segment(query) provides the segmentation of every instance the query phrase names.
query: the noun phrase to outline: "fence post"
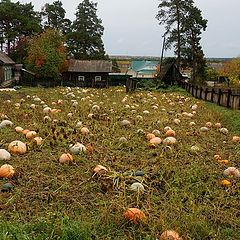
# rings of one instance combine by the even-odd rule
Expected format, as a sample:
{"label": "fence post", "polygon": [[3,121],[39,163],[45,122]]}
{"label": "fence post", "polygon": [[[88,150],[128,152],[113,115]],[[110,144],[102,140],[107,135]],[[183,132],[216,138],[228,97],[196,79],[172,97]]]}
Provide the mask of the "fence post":
{"label": "fence post", "polygon": [[126,92],[127,94],[130,90],[130,78],[127,78],[126,85]]}
{"label": "fence post", "polygon": [[221,96],[222,92],[221,89],[217,89],[219,90],[218,95],[218,100],[217,104],[220,105],[221,101]]}
{"label": "fence post", "polygon": [[230,108],[231,107],[230,104],[230,98],[232,93],[231,89],[228,89],[227,102],[227,107]]}
{"label": "fence post", "polygon": [[198,98],[198,85],[196,85],[195,93],[195,97]]}
{"label": "fence post", "polygon": [[204,88],[200,87],[200,99],[202,99],[202,95],[203,89]]}
{"label": "fence post", "polygon": [[215,89],[213,88],[212,87],[211,94],[211,102],[215,102],[213,101],[214,97]]}
{"label": "fence post", "polygon": [[207,100],[208,90],[207,86],[205,89],[205,93],[204,100]]}

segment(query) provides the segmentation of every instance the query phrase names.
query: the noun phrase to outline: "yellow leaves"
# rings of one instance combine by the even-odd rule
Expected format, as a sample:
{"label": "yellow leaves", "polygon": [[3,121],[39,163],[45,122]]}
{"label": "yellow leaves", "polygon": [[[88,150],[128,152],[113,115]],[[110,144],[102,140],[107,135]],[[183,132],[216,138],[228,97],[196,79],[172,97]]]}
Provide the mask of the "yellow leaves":
{"label": "yellow leaves", "polygon": [[221,159],[223,158],[218,154],[215,154],[213,158],[214,160],[218,161],[218,163],[223,164],[227,164],[231,161],[225,159]]}
{"label": "yellow leaves", "polygon": [[231,186],[231,182],[225,179],[223,180],[222,181],[221,179],[220,184],[225,187]]}
{"label": "yellow leaves", "polygon": [[229,160],[218,160],[219,163],[224,164],[228,164],[229,162]]}
{"label": "yellow leaves", "polygon": [[221,75],[229,77],[230,82],[233,86],[234,85],[240,84],[240,78],[239,80],[240,72],[240,58],[234,58],[234,59],[225,63],[224,64],[222,68],[221,70],[220,68],[220,73]]}

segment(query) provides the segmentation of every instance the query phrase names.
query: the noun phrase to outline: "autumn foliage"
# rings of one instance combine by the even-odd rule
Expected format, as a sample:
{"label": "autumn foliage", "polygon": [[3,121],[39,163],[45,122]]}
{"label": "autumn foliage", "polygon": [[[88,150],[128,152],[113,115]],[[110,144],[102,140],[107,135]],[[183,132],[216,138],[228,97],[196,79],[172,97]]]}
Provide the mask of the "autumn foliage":
{"label": "autumn foliage", "polygon": [[220,74],[229,78],[231,86],[232,85],[239,85],[240,83],[240,58],[235,58],[230,61],[226,62],[225,62],[221,70],[220,69]]}
{"label": "autumn foliage", "polygon": [[64,39],[58,30],[48,29],[46,31],[40,34],[35,36],[30,42],[28,52],[27,61],[26,61],[28,69],[36,73],[37,77],[44,78],[54,78],[59,76],[64,70],[67,66],[66,61],[66,52],[64,44]]}

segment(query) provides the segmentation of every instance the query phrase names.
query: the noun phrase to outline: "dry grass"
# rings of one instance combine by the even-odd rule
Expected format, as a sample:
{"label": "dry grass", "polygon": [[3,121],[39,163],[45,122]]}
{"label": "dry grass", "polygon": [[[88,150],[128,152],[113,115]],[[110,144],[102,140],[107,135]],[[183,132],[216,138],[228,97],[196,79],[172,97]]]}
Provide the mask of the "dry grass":
{"label": "dry grass", "polygon": [[[0,148],[6,148],[12,140],[21,140],[28,143],[28,152],[23,155],[13,155],[9,162],[1,161],[1,165],[7,162],[16,168],[17,174],[12,180],[0,179],[0,185],[10,181],[15,185],[14,190],[0,193],[0,239],[147,239],[156,239],[165,229],[173,229],[179,232],[184,239],[210,239],[229,240],[240,239],[240,202],[239,179],[230,179],[232,185],[227,188],[221,186],[220,180],[224,179],[223,172],[228,166],[239,167],[240,153],[240,145],[231,141],[233,134],[238,132],[226,117],[232,115],[188,96],[177,93],[135,92],[127,97],[126,102],[121,101],[126,97],[124,88],[94,89],[89,90],[60,88],[50,89],[34,89],[24,89],[9,93],[0,93],[1,100],[0,113],[7,115],[14,125],[37,131],[39,136],[45,139],[43,146],[36,146],[21,134],[17,134],[13,128],[0,129]],[[177,144],[169,148],[161,144],[155,148],[150,148],[144,134],[138,133],[137,129],[143,129],[146,133],[158,129],[164,139],[164,126],[171,126],[176,132]],[[58,159],[61,154],[69,151],[69,145],[78,142],[86,145],[91,144],[93,152],[75,155],[73,164],[59,164]],[[129,207],[138,207],[145,213],[148,219],[145,224],[132,225],[123,218],[123,211]],[[48,115],[59,122],[44,122],[43,104],[35,101],[33,96],[37,96],[49,106],[53,108],[60,108],[62,112]],[[206,134],[198,130],[209,121],[213,123],[220,122],[231,131],[225,136],[212,126]],[[92,170],[98,163],[110,169],[108,173],[100,177],[92,176]],[[128,187],[135,181],[142,182],[145,187],[144,193],[132,193]],[[75,125],[80,120],[90,131],[90,135],[82,135]],[[197,113],[191,118],[182,116],[181,112],[191,112],[191,106],[196,102],[198,106]],[[220,154],[222,158],[230,160],[229,165],[223,165],[212,159],[215,154]],[[100,110],[94,113],[94,118],[90,119],[88,115],[95,104],[100,105]],[[141,177],[126,174],[126,172],[133,173],[141,170],[145,175]],[[131,122],[130,127],[123,127],[120,123],[124,118]],[[190,147],[196,144],[201,150],[192,154]],[[51,103],[60,99],[64,101],[63,105],[55,106]],[[119,138],[123,136],[127,138],[127,143],[119,143]],[[78,100],[78,107],[72,107],[72,99]],[[173,123],[174,118],[179,118],[182,122],[178,125]],[[192,127],[188,126],[192,120],[197,124]],[[29,107],[32,103],[36,104],[36,110]],[[13,104],[22,102],[19,109]],[[74,93],[75,97],[66,95],[70,92]],[[150,114],[143,114],[143,110],[148,110]],[[157,110],[152,109],[153,105],[159,106]],[[66,116],[69,112],[73,113],[72,117]],[[239,112],[234,112],[235,116],[240,116]],[[136,118],[140,114],[144,120]]]}

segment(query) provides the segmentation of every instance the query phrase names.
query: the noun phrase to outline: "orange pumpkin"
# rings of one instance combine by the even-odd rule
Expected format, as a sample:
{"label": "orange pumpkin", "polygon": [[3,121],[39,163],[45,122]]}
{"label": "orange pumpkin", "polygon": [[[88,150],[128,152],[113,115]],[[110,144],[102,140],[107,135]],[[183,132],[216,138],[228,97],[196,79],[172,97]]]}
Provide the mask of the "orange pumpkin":
{"label": "orange pumpkin", "polygon": [[146,217],[145,215],[140,209],[136,208],[128,208],[124,213],[123,215],[125,219],[129,220],[130,221],[134,224],[141,223],[139,222],[144,222],[146,221]]}
{"label": "orange pumpkin", "polygon": [[57,113],[61,112],[61,109],[57,109],[53,108],[55,109],[51,109],[51,113]]}
{"label": "orange pumpkin", "polygon": [[97,165],[93,170],[94,173],[97,174],[101,175],[107,172],[109,170],[107,168],[101,165]]}
{"label": "orange pumpkin", "polygon": [[157,137],[153,137],[155,138],[150,139],[150,143],[156,145],[161,144],[162,141],[161,138]]}
{"label": "orange pumpkin", "polygon": [[68,163],[73,161],[73,156],[69,153],[65,153],[61,155],[59,159],[59,162],[62,163]]}
{"label": "orange pumpkin", "polygon": [[30,131],[29,129],[25,129],[21,132],[25,135]]}
{"label": "orange pumpkin", "polygon": [[20,141],[16,140],[17,141],[13,141],[9,144],[8,149],[8,151],[14,154],[22,154],[26,153],[27,149],[27,148],[26,144]]}
{"label": "orange pumpkin", "polygon": [[23,132],[24,129],[22,127],[18,126],[15,128],[15,130],[18,134],[19,133]]}
{"label": "orange pumpkin", "polygon": [[217,128],[221,128],[222,127],[221,122],[220,124],[219,122],[215,124],[216,129]]}
{"label": "orange pumpkin", "polygon": [[172,230],[167,230],[163,232],[160,237],[160,240],[182,240],[182,239],[178,233],[176,231]]}
{"label": "orange pumpkin", "polygon": [[212,123],[210,122],[208,122],[204,125],[208,128],[211,128],[212,127]]}
{"label": "orange pumpkin", "polygon": [[176,134],[174,130],[170,129],[166,131],[165,136],[170,137],[174,137]]}
{"label": "orange pumpkin", "polygon": [[26,138],[31,140],[32,139],[36,137],[37,136],[37,132],[33,131],[29,131],[28,133],[27,131]]}
{"label": "orange pumpkin", "polygon": [[85,135],[89,134],[89,129],[85,127],[83,127],[83,129],[82,127],[80,131],[81,133],[81,134]]}
{"label": "orange pumpkin", "polygon": [[150,140],[156,137],[153,133],[148,133],[146,136],[147,140]]}
{"label": "orange pumpkin", "polygon": [[0,169],[0,178],[12,178],[15,172],[14,168],[10,165],[9,164],[5,164],[1,166]]}
{"label": "orange pumpkin", "polygon": [[92,145],[91,144],[87,144],[86,147],[88,153],[93,153],[94,150]]}
{"label": "orange pumpkin", "polygon": [[240,136],[233,136],[232,141],[238,143],[240,142]]}
{"label": "orange pumpkin", "polygon": [[40,137],[36,137],[32,140],[38,145],[42,145],[43,141],[44,140]]}

